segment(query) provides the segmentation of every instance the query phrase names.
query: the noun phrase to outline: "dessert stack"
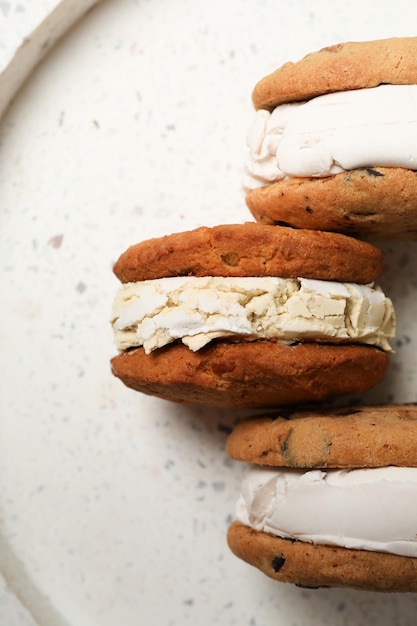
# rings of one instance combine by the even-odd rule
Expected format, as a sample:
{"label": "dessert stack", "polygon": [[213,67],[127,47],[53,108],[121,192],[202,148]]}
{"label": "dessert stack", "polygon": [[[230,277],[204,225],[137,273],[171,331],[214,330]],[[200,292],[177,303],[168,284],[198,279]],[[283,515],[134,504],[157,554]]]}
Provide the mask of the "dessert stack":
{"label": "dessert stack", "polygon": [[252,94],[256,117],[249,133],[245,201],[255,221],[204,227],[133,244],[118,260],[113,269],[121,284],[113,304],[112,323],[118,353],[111,361],[112,373],[131,389],[179,403],[264,410],[269,414],[242,420],[228,438],[227,450],[231,458],[248,464],[238,501],[236,519],[229,528],[228,541],[232,552],[274,579],[306,587],[341,586],[377,591],[417,591],[417,407],[406,405],[329,407],[329,401],[362,393],[382,380],[387,370],[395,331],[395,312],[391,301],[376,284],[383,270],[383,255],[374,240],[417,240],[417,37],[341,44],[312,53],[296,63],[287,63],[258,82]]}

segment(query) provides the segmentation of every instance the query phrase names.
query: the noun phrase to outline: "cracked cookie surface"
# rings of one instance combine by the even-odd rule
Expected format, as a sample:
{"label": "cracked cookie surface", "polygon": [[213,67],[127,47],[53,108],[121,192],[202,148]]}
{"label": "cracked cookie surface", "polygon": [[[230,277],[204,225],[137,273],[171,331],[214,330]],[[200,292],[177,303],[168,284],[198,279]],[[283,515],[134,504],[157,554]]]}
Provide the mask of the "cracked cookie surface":
{"label": "cracked cookie surface", "polygon": [[387,405],[386,406],[346,408],[314,410],[302,410],[269,416],[251,418],[240,422],[228,438],[227,447],[228,454],[233,459],[266,466],[301,468],[345,468],[378,467],[393,465],[417,467],[417,405]]}

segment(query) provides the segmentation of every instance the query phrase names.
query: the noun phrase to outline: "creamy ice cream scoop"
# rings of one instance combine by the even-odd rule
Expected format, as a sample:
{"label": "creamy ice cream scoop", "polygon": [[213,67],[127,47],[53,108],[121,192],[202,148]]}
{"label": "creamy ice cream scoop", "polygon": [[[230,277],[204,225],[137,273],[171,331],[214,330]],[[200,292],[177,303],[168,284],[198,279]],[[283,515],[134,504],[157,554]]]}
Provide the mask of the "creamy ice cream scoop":
{"label": "creamy ice cream scoop", "polygon": [[373,167],[400,167],[417,170],[417,85],[381,85],[373,88],[328,93],[301,103],[282,104],[270,112],[262,109],[256,112],[255,119],[247,137],[248,151],[246,188],[252,188],[292,177],[323,177],[358,168]]}
{"label": "creamy ice cream scoop", "polygon": [[248,471],[242,483],[241,493],[237,506],[237,517],[240,522],[255,529],[279,536],[316,544],[335,545],[341,547],[384,552],[417,558],[417,468],[399,467],[387,467],[345,470],[308,470],[264,468],[254,465]]}
{"label": "creamy ice cream scoop", "polygon": [[335,343],[352,342],[377,346],[388,352],[395,328],[395,318],[392,302],[375,286],[300,278],[254,277],[171,277],[124,284],[116,295],[113,307],[112,322],[116,342],[120,351],[143,345],[147,354],[178,339],[195,352],[215,338],[227,337],[239,340],[273,339],[286,343],[300,341],[315,341]]}

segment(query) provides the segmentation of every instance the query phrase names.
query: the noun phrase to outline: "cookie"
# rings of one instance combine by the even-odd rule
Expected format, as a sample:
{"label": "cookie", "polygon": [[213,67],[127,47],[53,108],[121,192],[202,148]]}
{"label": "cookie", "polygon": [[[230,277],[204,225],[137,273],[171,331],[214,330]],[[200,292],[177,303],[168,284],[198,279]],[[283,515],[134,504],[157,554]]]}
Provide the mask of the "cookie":
{"label": "cookie", "polygon": [[296,232],[290,229],[277,229],[270,226],[259,227],[257,223],[247,222],[243,224],[228,224],[211,227],[202,227],[189,231],[176,233],[143,241],[129,247],[114,264],[114,273],[122,283],[133,282],[177,276],[222,276],[230,277],[261,276],[302,277],[326,280],[353,282],[366,284],[376,280],[381,274],[383,267],[383,254],[380,249],[349,238],[322,232],[300,230]]}
{"label": "cookie", "polygon": [[372,41],[339,43],[309,54],[296,63],[288,62],[258,82],[252,92],[252,100],[256,109],[272,109],[281,104],[307,100],[317,96],[332,92],[376,87],[382,84],[417,84],[417,36],[407,38],[391,38]]}
{"label": "cookie", "polygon": [[417,240],[417,172],[402,168],[387,168],[375,167],[359,169],[323,178],[304,178],[297,177],[248,190],[246,196],[246,203],[252,214],[258,222],[271,225],[283,225],[295,228],[320,229],[343,233],[366,240]]}
{"label": "cookie", "polygon": [[256,220],[266,224],[283,224],[296,228],[316,229],[344,233],[364,239],[385,240],[417,240],[417,156],[414,149],[417,124],[417,61],[417,37],[338,44],[308,55],[296,63],[287,63],[259,81],[253,92],[253,102],[257,112],[247,140],[248,146],[246,189],[246,204]]}
{"label": "cookie", "polygon": [[239,522],[233,522],[228,531],[227,538],[230,549],[239,558],[260,570],[269,577],[280,582],[292,583],[300,587],[312,588],[335,587],[347,587],[365,591],[384,592],[417,592],[417,558],[391,554],[323,545],[315,545],[299,541],[293,541],[255,530]]}
{"label": "cookie", "polygon": [[228,529],[228,544],[234,554],[275,580],[312,588],[325,587],[350,587],[369,591],[400,592],[417,591],[417,547],[415,541],[417,514],[414,504],[417,493],[417,405],[387,405],[374,407],[301,410],[246,420],[239,424],[228,438],[227,449],[231,458],[248,462],[236,511],[236,519]]}
{"label": "cookie", "polygon": [[227,446],[228,454],[232,459],[266,466],[302,468],[335,468],[376,467],[394,465],[417,467],[417,406],[390,405],[386,406],[304,410],[249,419],[240,422],[228,439]]}
{"label": "cookie", "polygon": [[235,343],[218,340],[195,352],[180,344],[175,344],[146,354],[142,347],[114,356],[111,362],[112,373],[128,387],[140,392],[183,404],[225,407],[243,407],[254,408],[315,402],[329,401],[339,396],[359,394],[377,384],[385,374],[389,363],[388,356],[379,349],[357,345],[341,345],[336,347],[331,345],[306,343],[289,346],[270,341],[259,341]]}
{"label": "cookie", "polygon": [[112,372],[132,389],[177,402],[229,407],[260,407],[328,400],[340,395],[360,393],[373,386],[383,377],[389,364],[390,342],[395,326],[395,316],[391,302],[377,286],[370,285],[382,270],[382,252],[370,244],[341,235],[247,223],[199,229],[152,239],[130,247],[116,262],[114,270],[122,284],[114,300],[112,322],[118,353],[111,361]]}

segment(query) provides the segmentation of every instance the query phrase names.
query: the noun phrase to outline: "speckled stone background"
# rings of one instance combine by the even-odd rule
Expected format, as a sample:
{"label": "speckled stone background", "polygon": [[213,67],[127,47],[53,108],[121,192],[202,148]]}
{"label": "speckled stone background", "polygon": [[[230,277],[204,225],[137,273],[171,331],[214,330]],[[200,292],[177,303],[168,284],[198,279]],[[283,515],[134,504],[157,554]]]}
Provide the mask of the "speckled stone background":
{"label": "speckled stone background", "polygon": [[[243,467],[228,460],[224,450],[227,429],[239,415],[218,410],[185,408],[131,392],[110,376],[108,360],[115,353],[108,318],[117,283],[111,272],[113,262],[128,245],[138,240],[198,226],[250,220],[241,188],[246,132],[253,116],[249,95],[256,80],[280,64],[323,46],[345,40],[415,35],[415,0],[398,0],[394,3],[270,0],[104,0],[55,47],[24,87],[0,125],[0,277],[2,289],[0,323],[0,567],[4,577],[0,599],[0,625],[11,626],[218,625],[227,626],[415,626],[417,597],[336,590],[304,590],[275,583],[228,553],[225,531],[232,518]],[[417,338],[417,244],[385,245],[386,269],[381,283],[396,305],[398,317],[396,351],[387,379],[362,399],[366,402],[417,401],[415,346]],[[4,18],[12,15],[18,3],[0,3]]]}

